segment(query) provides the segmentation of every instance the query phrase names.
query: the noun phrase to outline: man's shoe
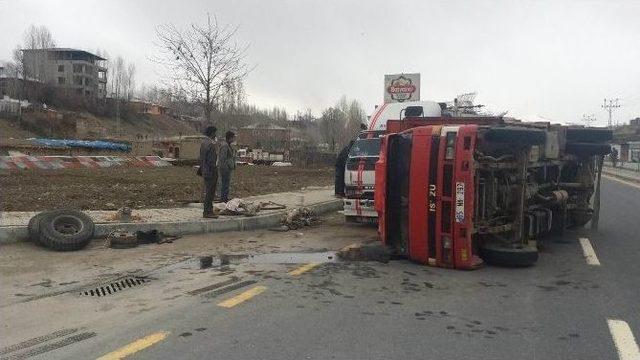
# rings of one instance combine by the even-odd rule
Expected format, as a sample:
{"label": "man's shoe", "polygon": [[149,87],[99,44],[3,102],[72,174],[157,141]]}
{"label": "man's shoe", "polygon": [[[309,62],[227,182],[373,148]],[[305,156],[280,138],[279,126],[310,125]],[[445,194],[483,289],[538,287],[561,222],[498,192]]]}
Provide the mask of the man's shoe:
{"label": "man's shoe", "polygon": [[218,215],[212,213],[210,214],[203,214],[203,218],[210,218],[214,219],[218,218]]}

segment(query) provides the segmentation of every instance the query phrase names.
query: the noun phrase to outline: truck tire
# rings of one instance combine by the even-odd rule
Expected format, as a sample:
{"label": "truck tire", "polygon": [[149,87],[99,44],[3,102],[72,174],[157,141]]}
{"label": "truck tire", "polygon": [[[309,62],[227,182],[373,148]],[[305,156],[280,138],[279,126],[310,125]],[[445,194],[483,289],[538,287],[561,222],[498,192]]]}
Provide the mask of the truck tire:
{"label": "truck tire", "polygon": [[607,129],[593,128],[568,128],[566,131],[566,138],[568,142],[589,143],[605,143],[610,141],[613,139],[613,135],[612,130]]}
{"label": "truck tire", "polygon": [[46,213],[47,212],[40,212],[32,217],[29,221],[28,224],[28,234],[29,240],[35,243],[39,243],[40,227],[40,223],[43,217]]}
{"label": "truck tire", "polygon": [[495,127],[487,130],[484,135],[485,139],[491,142],[530,145],[537,145],[544,144],[546,140],[546,135],[544,131],[535,129],[531,129],[512,127]]}
{"label": "truck tire", "polygon": [[508,267],[524,267],[533,266],[538,259],[538,251],[536,245],[531,245],[520,248],[509,248],[493,243],[485,243],[480,248],[480,257],[489,264],[494,265]]}
{"label": "truck tire", "polygon": [[83,249],[90,241],[94,232],[94,224],[90,217],[80,211],[64,209],[65,210],[57,210],[46,213],[41,219],[40,224],[40,230],[39,243],[44,246],[53,250],[60,251],[73,251]]}
{"label": "truck tire", "polygon": [[567,143],[565,150],[568,153],[581,156],[608,155],[611,151],[611,147],[609,144],[595,143],[589,143],[573,142],[571,143]]}

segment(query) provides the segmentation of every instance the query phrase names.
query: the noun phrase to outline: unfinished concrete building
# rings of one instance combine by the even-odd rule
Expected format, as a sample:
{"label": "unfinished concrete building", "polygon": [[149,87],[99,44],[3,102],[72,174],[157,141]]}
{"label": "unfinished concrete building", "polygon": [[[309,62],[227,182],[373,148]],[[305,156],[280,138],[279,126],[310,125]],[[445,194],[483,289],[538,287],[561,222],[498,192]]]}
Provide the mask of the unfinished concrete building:
{"label": "unfinished concrete building", "polygon": [[66,48],[51,48],[47,49],[23,49],[24,59],[24,69],[27,76],[34,78],[56,88],[66,90],[69,94],[98,98],[104,98],[106,94],[107,71],[106,64],[106,59],[91,53],[81,50]]}

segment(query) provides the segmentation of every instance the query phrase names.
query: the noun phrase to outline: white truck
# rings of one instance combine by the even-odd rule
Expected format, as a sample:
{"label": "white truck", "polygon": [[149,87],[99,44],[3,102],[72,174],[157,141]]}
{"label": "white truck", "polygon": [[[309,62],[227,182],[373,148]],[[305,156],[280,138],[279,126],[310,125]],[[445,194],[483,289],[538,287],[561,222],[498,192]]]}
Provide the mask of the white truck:
{"label": "white truck", "polygon": [[[368,129],[359,133],[350,150],[345,168],[345,196],[343,200],[343,207],[345,219],[350,222],[376,223],[377,215],[374,205],[375,164],[378,160],[380,148],[380,137],[385,133],[387,121],[391,119],[401,119],[407,116],[429,116],[438,117],[442,115],[440,103],[431,101],[413,101],[409,102],[387,103],[378,106],[369,119]],[[407,108],[414,112],[419,110],[419,113],[405,114]]]}

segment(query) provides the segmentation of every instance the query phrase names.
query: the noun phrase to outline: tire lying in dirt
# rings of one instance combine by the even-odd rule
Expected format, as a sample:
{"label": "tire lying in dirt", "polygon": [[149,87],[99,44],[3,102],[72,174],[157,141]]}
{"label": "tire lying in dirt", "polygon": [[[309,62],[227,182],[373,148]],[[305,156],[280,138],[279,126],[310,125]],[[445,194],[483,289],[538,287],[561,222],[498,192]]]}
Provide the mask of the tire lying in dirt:
{"label": "tire lying in dirt", "polygon": [[572,143],[567,143],[565,150],[567,153],[582,156],[606,155],[611,152],[611,147],[609,144],[595,143],[584,143],[574,142]]}
{"label": "tire lying in dirt", "polygon": [[611,141],[613,139],[613,135],[612,130],[607,129],[593,128],[568,128],[566,131],[566,138],[568,142],[587,143],[603,143]]}
{"label": "tire lying in dirt", "polygon": [[530,129],[514,127],[495,127],[487,130],[484,135],[485,139],[491,142],[528,145],[537,145],[544,144],[546,140],[546,135],[544,131],[535,129]]}
{"label": "tire lying in dirt", "polygon": [[28,226],[28,236],[30,241],[37,243],[39,242],[40,230],[40,223],[44,215],[46,215],[46,212],[40,212],[32,217],[29,221]]}
{"label": "tire lying in dirt", "polygon": [[60,251],[73,251],[83,249],[90,241],[94,232],[94,224],[90,217],[80,211],[63,209],[65,210],[55,210],[44,214],[41,219],[39,229],[40,230],[39,243],[44,246],[53,250]]}
{"label": "tire lying in dirt", "polygon": [[538,259],[538,253],[537,248],[534,242],[531,242],[528,246],[524,246],[519,248],[508,248],[497,244],[489,243],[483,244],[480,248],[480,257],[489,264],[494,265],[508,267],[524,267],[533,266]]}

